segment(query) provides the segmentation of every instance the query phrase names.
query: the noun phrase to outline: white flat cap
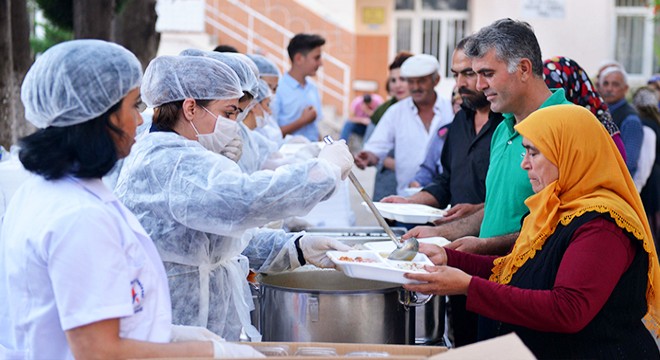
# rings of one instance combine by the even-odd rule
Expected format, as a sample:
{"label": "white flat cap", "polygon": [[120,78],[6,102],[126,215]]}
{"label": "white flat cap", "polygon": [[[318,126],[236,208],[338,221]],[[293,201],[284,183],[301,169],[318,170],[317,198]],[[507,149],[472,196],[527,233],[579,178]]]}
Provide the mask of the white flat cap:
{"label": "white flat cap", "polygon": [[401,67],[400,72],[401,77],[421,77],[433,74],[438,72],[440,67],[438,61],[434,56],[426,54],[418,54],[420,55],[415,55],[405,60]]}

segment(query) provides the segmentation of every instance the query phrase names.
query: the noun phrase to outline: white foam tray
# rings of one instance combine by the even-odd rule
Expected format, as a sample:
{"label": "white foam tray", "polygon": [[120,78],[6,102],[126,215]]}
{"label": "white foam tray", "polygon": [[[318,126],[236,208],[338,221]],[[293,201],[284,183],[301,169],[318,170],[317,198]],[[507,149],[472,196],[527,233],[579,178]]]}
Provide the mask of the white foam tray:
{"label": "white foam tray", "polygon": [[[422,224],[434,221],[443,217],[447,210],[438,209],[430,206],[420,204],[398,203],[391,203],[375,202],[374,204],[383,217],[405,223]],[[361,203],[367,207],[366,203]]]}
{"label": "white foam tray", "polygon": [[[390,260],[385,257],[390,253],[371,250],[352,250],[347,252],[337,251],[328,251],[327,255],[335,264],[337,268],[349,277],[403,284],[415,284],[420,282],[411,280],[404,277],[404,273],[419,272],[426,273],[424,269],[416,270],[426,265],[433,265],[426,255],[420,253],[411,261],[398,261]],[[339,260],[344,256],[352,258],[360,257],[371,260],[374,262],[359,262]]]}

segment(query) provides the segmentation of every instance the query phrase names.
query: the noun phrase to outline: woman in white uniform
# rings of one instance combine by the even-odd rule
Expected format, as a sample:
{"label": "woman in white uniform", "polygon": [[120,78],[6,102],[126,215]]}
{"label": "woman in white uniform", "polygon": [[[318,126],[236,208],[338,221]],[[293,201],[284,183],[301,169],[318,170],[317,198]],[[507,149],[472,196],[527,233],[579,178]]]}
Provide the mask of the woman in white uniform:
{"label": "woman in white uniform", "polygon": [[173,309],[173,319],[176,324],[204,326],[230,340],[238,339],[242,328],[255,341],[261,337],[250,323],[249,312],[254,306],[246,279],[249,265],[261,272],[279,271],[309,263],[319,266],[333,266],[324,253],[332,249],[345,250],[349,248],[331,238],[315,237],[303,234],[287,234],[280,230],[250,229],[289,216],[306,214],[314,205],[332,194],[337,184],[351,169],[353,161],[345,143],[325,147],[317,159],[281,167],[274,171],[258,171],[251,174],[244,173],[235,162],[219,154],[238,130],[236,122],[227,118],[238,108],[238,100],[243,94],[237,75],[225,64],[208,57],[196,56],[162,56],[153,60],[147,68],[141,90],[143,100],[155,110],[151,132],[138,140],[131,154],[124,162],[115,192],[124,204],[133,211],[154,241],[164,262],[169,280]]}
{"label": "woman in white uniform", "polygon": [[[34,174],[17,192],[8,207],[3,226],[0,268],[0,299],[6,299],[2,306],[7,311],[0,320],[0,344],[4,351],[3,357],[73,359],[94,356],[102,358],[121,358],[241,355],[258,356],[249,346],[220,343],[214,334],[197,329],[184,329],[173,335],[168,284],[164,268],[154,245],[136,218],[103,184],[101,179],[119,159],[129,154],[138,124],[143,122],[139,112],[142,107],[139,91],[141,65],[135,56],[121,46],[98,40],[77,40],[56,45],[40,56],[26,75],[21,94],[28,120],[40,130],[21,140],[19,157],[25,168]],[[178,338],[215,337],[213,341],[169,343],[174,335]]]}
{"label": "woman in white uniform", "polygon": [[[246,55],[256,64],[259,71],[259,76],[261,80],[266,82],[274,97],[276,92],[280,76],[280,72],[276,65],[271,61],[263,56],[256,54]],[[255,130],[260,133],[270,140],[275,142],[279,145],[282,145],[283,141],[283,136],[280,128],[273,116],[269,106],[270,100],[268,100],[268,103],[261,102],[260,104],[263,108],[264,116],[261,123]]]}
{"label": "woman in white uniform", "polygon": [[250,174],[263,168],[271,154],[277,151],[278,145],[259,133],[253,132],[242,122],[258,103],[256,99],[258,95],[258,81],[259,71],[255,63],[245,55],[237,53],[223,53],[212,51],[202,51],[195,49],[187,49],[182,52],[181,56],[199,56],[208,57],[219,61],[230,67],[237,74],[243,95],[238,99],[238,112],[228,118],[236,121],[241,145],[239,156],[227,156],[227,153],[233,153],[237,152],[229,150],[236,147],[235,143],[228,144],[228,149],[222,154],[236,161],[243,172]]}

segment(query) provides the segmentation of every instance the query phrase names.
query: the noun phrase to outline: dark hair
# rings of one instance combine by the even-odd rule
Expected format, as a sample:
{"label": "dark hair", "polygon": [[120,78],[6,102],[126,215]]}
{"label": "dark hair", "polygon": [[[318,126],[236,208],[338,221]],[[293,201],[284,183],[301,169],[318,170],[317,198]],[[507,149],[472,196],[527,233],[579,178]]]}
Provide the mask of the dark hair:
{"label": "dark hair", "polygon": [[363,95],[363,102],[368,104],[371,103],[372,99],[371,95],[370,94],[367,94]]}
{"label": "dark hair", "polygon": [[[635,108],[638,112],[640,116],[640,118],[644,118],[655,121],[656,124],[660,124],[660,112],[657,105],[657,97],[656,93],[653,89],[648,86],[643,86],[636,90],[633,96],[633,104]],[[648,99],[653,99],[652,103]]]}
{"label": "dark hair", "polygon": [[[183,106],[184,99],[160,105],[154,109],[154,113],[152,119],[152,124],[157,130],[164,131],[169,131],[173,129],[179,117],[179,114]],[[196,104],[202,106],[207,106],[212,100],[195,100]]]}
{"label": "dark hair", "polygon": [[26,170],[44,177],[48,180],[57,180],[69,174],[79,178],[100,178],[108,173],[113,167],[118,159],[116,144],[111,136],[110,131],[120,136],[126,135],[121,129],[113,125],[110,121],[110,115],[117,111],[121,106],[122,100],[97,118],[79,124],[62,127],[51,126],[40,130],[19,140],[19,158]]}
{"label": "dark hair", "polygon": [[464,50],[467,43],[470,40],[471,36],[467,36],[463,38],[456,44],[455,49],[456,50]]}
{"label": "dark hair", "polygon": [[223,44],[216,46],[213,51],[217,52],[230,53],[237,53],[239,52],[234,46]]}
{"label": "dark hair", "polygon": [[392,62],[389,67],[389,70],[397,69],[400,68],[405,60],[406,60],[414,55],[413,54],[409,52],[402,51],[397,54]]}
{"label": "dark hair", "polygon": [[318,35],[314,34],[308,34],[300,33],[302,34],[297,34],[291,39],[287,48],[288,54],[292,62],[296,54],[301,53],[302,55],[306,55],[312,50],[325,44],[326,40],[322,37]]}
{"label": "dark hair", "polygon": [[658,124],[660,125],[660,112],[657,106],[647,106],[649,105],[641,106],[639,105],[634,108],[638,111],[638,112],[641,118],[646,118],[652,120],[653,120]]}
{"label": "dark hair", "polygon": [[542,78],[543,74],[543,65],[540,47],[537,39],[532,28],[528,23],[507,18],[498,20],[492,24],[479,30],[476,34],[472,35],[465,46],[465,52],[468,57],[473,58],[482,58],[490,49],[495,49],[495,53],[498,59],[507,63],[507,68],[510,73],[513,73],[522,59],[526,58],[531,61],[533,74]]}

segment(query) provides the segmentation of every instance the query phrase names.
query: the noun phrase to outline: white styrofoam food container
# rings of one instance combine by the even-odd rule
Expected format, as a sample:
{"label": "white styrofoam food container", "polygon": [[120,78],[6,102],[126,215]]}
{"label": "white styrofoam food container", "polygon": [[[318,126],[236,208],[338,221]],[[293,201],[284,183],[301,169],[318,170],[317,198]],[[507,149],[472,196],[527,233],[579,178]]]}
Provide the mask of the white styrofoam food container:
{"label": "white styrofoam food container", "polygon": [[[434,221],[443,217],[446,212],[446,210],[439,209],[429,206],[421,204],[399,203],[391,203],[375,202],[374,204],[383,217],[405,223],[423,224]],[[362,202],[365,207],[367,203]]]}
{"label": "white styrofoam food container", "polygon": [[350,277],[403,284],[418,283],[420,282],[405,278],[403,274],[414,272],[426,273],[427,272],[423,269],[424,265],[434,265],[425,254],[418,253],[412,261],[400,261],[390,260],[386,258],[389,252],[381,252],[373,250],[352,250],[347,252],[337,251],[328,251],[327,256],[335,263],[336,267]]}

